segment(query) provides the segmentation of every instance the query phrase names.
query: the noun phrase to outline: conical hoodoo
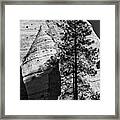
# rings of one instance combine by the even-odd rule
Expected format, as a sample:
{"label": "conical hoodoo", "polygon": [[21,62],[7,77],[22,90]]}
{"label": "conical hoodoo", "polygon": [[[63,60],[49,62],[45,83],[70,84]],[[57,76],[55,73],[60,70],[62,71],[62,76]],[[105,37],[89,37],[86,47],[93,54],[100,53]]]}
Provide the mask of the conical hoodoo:
{"label": "conical hoodoo", "polygon": [[45,65],[46,61],[50,60],[54,55],[56,52],[55,46],[55,42],[52,40],[51,36],[50,36],[43,30],[42,29],[41,25],[40,28],[37,34],[35,39],[32,44],[28,52],[25,57],[24,56],[23,62],[21,66],[22,68],[22,72],[23,78],[27,91],[28,95],[28,99],[34,100],[32,99],[39,100],[44,100],[44,99],[48,100],[52,99],[53,100],[58,99],[58,97],[60,94],[61,89],[60,88],[60,75],[58,63],[57,61],[53,63],[55,64],[50,67]]}

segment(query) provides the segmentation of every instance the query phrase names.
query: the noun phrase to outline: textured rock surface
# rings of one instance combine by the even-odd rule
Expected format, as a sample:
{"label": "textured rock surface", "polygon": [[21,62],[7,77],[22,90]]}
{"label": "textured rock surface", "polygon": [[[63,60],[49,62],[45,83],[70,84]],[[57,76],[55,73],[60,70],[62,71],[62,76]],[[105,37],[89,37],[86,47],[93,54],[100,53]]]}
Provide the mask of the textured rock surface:
{"label": "textured rock surface", "polygon": [[[34,76],[39,76],[47,67],[46,63],[51,57],[52,56],[56,56],[57,53],[59,53],[58,44],[61,43],[61,38],[62,38],[64,34],[64,30],[57,26],[59,25],[56,24],[60,24],[60,21],[51,20],[47,21],[37,20],[21,20],[20,23],[20,34],[21,38],[20,43],[21,41],[20,54],[20,58],[22,70],[23,78],[25,83],[31,80],[30,78],[31,78]],[[66,93],[72,93],[73,91],[72,85],[73,81],[72,76],[68,76],[70,77],[67,79],[62,77],[62,74],[60,78],[65,79],[61,81],[61,94],[59,98],[59,99],[72,99],[74,95],[70,94],[64,94]],[[87,75],[82,78],[83,81],[87,81],[87,82],[94,93],[98,92],[99,94],[100,90],[100,70],[96,68],[96,65],[94,66],[97,71],[97,75],[90,77],[92,76]],[[92,31],[91,35],[87,36],[86,35],[86,40],[90,39],[94,41],[94,44],[89,45],[88,47],[97,48],[101,47],[100,46],[99,38],[96,35],[93,30]],[[98,61],[100,58],[100,57],[96,60]],[[100,56],[99,54],[98,52],[98,56]],[[82,59],[82,55],[81,58],[79,59]],[[87,24],[89,24],[88,21]],[[64,95],[64,98],[62,96]],[[88,99],[90,99],[89,96]]]}
{"label": "textured rock surface", "polygon": [[[24,81],[26,82],[27,77],[26,79],[25,75],[26,76],[29,74],[34,73],[40,70],[40,69],[43,65],[45,68],[44,63],[48,60],[49,60],[52,55],[53,57],[55,53],[56,55],[57,50],[57,46],[55,46],[57,41],[61,41],[60,40],[60,34],[59,36],[60,29],[59,31],[57,27],[51,20],[50,22],[40,21],[28,21],[25,20],[21,21],[21,50],[20,48],[21,53],[20,55],[23,72]],[[54,40],[52,38],[53,36],[56,41],[53,41]]]}

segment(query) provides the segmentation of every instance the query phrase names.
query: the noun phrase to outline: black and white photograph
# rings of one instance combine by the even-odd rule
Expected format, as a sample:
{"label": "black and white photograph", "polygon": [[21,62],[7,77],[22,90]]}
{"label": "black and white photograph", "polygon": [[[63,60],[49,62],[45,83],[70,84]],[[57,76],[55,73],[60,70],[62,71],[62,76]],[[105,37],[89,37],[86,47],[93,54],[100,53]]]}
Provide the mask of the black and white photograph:
{"label": "black and white photograph", "polygon": [[2,74],[1,87],[2,97],[1,101],[3,118],[12,119],[85,119],[117,119],[119,102],[119,62],[119,18],[119,2],[85,1],[69,1],[37,1],[3,2],[1,18],[2,16],[2,30],[1,32],[2,42],[1,46],[2,50]]}
{"label": "black and white photograph", "polygon": [[100,20],[20,20],[20,100],[100,100]]}

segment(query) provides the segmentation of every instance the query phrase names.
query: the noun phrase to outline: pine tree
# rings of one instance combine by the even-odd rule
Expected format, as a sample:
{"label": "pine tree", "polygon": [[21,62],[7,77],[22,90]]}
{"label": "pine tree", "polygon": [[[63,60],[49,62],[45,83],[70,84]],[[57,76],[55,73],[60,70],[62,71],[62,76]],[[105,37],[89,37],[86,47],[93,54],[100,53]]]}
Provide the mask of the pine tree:
{"label": "pine tree", "polygon": [[[64,29],[64,35],[62,39],[62,44],[59,44],[60,53],[59,54],[61,67],[60,70],[63,76],[64,80],[65,81],[69,80],[69,76],[72,76],[73,80],[73,99],[78,99],[78,94],[81,91],[86,88],[89,88],[90,86],[90,85],[85,83],[81,78],[87,75],[94,76],[98,73],[97,72],[94,68],[95,65],[98,61],[97,62],[98,58],[99,48],[97,48],[87,47],[94,43],[94,40],[88,39],[86,39],[86,36],[90,35],[92,33],[91,26],[87,24],[87,22],[80,20],[68,20],[66,21],[62,20],[60,26],[58,23],[58,27],[62,27],[60,28]],[[83,95],[82,94],[79,98],[80,99],[84,99]],[[68,88],[71,87],[69,83],[68,85]],[[69,90],[67,88],[65,89]]]}

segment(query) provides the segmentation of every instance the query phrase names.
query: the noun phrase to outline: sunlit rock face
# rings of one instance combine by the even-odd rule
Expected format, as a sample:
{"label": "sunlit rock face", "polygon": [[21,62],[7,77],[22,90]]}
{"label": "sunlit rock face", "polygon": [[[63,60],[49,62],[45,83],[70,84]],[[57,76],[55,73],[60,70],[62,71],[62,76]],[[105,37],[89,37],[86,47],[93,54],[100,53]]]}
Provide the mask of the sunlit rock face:
{"label": "sunlit rock face", "polygon": [[[21,44],[20,49],[20,58],[24,83],[27,83],[31,81],[34,76],[36,77],[45,72],[46,69],[47,71],[47,67],[46,62],[51,59],[52,56],[58,58],[56,59],[60,59],[58,55],[60,51],[60,50],[58,47],[59,44],[62,44],[61,38],[64,36],[64,29],[61,28],[60,25],[65,23],[62,20],[62,22],[58,20],[45,20],[47,21],[41,20],[21,20],[20,23],[20,33],[21,41],[20,39]],[[73,88],[72,90],[73,84],[73,76],[69,75],[67,80],[66,77],[61,74],[61,94],[59,97],[59,99],[73,99]],[[97,67],[96,64],[93,66],[95,70],[96,68],[97,74],[94,76],[84,75],[86,76],[82,77],[82,73],[79,75],[85,84],[89,84],[90,86],[90,90],[91,88],[94,93],[100,93],[100,68]],[[89,40],[94,41],[94,43],[88,46],[85,46],[85,47],[94,49],[95,48],[99,49],[100,47],[100,43],[99,39],[92,28],[92,27],[88,21],[86,21],[91,27],[92,33],[84,38],[87,40],[85,41]],[[78,59],[79,59],[85,63],[89,62],[84,58],[84,57],[82,54]],[[98,58],[94,60],[97,62],[100,61],[100,52],[98,52]],[[59,62],[59,67],[60,69],[62,65]],[[78,84],[78,87],[81,88],[81,86],[82,85]],[[91,99],[90,97],[86,97],[86,99]],[[79,96],[81,96],[81,92],[79,92]],[[88,91],[86,93],[86,90],[84,96]],[[61,70],[60,73],[62,73]],[[65,94],[68,93],[70,94]]]}
{"label": "sunlit rock face", "polygon": [[[55,55],[57,51],[56,42],[57,41],[60,40],[59,33],[59,32],[54,24],[55,23],[50,22],[40,21],[21,21],[21,61],[22,71],[24,82],[26,82],[26,81],[31,79],[28,79],[35,75],[36,72],[40,73],[42,72],[41,69],[43,67],[45,67],[44,64],[46,61],[50,59],[50,57]],[[52,38],[53,35],[54,40]],[[26,35],[26,39],[25,37]],[[54,41],[55,39],[56,41]]]}
{"label": "sunlit rock face", "polygon": [[20,60],[22,65],[23,56],[24,57],[25,57],[30,48],[32,44],[35,39],[38,32],[38,30],[39,30],[41,25],[44,26],[45,24],[45,23],[39,20],[21,20],[20,23]]}
{"label": "sunlit rock face", "polygon": [[[55,32],[54,27],[53,27],[46,23],[48,22],[42,21],[21,21],[21,63],[23,79],[24,82],[27,90],[29,100],[50,100],[50,99],[54,100],[58,99],[58,94],[59,96],[61,92],[60,85],[61,84],[60,81],[61,81],[60,76],[59,67],[57,62],[50,68],[48,70],[48,65],[47,67],[46,63],[51,57],[54,57],[57,52],[57,48],[56,43],[52,37],[52,36],[56,37],[57,34],[53,33]],[[27,36],[27,39],[23,37],[23,36]],[[25,27],[23,26],[27,26],[27,28]],[[29,38],[29,43],[28,41]]]}
{"label": "sunlit rock face", "polygon": [[42,33],[41,35],[39,32],[37,37],[31,46],[31,47],[27,54],[27,57],[24,58],[23,65],[22,64],[23,72],[23,77],[24,77],[32,73],[39,72],[41,66],[49,59],[50,59],[50,56],[53,56],[56,52],[56,50],[54,46],[55,44],[51,38],[51,37],[47,35]]}

